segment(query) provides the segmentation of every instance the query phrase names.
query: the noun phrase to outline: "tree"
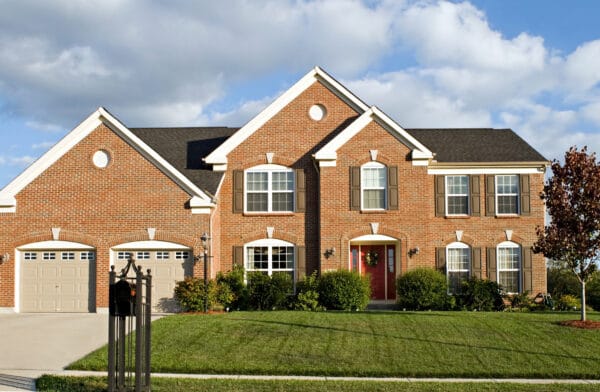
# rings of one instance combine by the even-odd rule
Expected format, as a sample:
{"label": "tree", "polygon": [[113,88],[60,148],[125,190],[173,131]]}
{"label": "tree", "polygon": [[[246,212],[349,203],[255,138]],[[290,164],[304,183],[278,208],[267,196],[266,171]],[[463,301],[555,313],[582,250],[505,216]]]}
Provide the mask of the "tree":
{"label": "tree", "polygon": [[541,196],[551,217],[551,221],[545,228],[537,227],[538,239],[534,246],[534,252],[543,253],[545,257],[563,261],[566,265],[577,277],[581,286],[581,320],[586,321],[585,287],[587,282],[597,268],[597,263],[600,258],[600,165],[596,160],[595,152],[588,154],[586,146],[579,152],[576,147],[571,147],[565,154],[564,166],[557,160],[553,160],[552,167],[553,177],[548,180]]}

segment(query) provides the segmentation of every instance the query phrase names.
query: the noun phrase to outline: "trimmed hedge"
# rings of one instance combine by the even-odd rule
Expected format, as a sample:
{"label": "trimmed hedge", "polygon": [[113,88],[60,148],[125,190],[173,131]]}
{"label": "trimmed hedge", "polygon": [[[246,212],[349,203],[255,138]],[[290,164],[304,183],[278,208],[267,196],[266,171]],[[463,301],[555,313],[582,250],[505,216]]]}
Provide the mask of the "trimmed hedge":
{"label": "trimmed hedge", "polygon": [[447,287],[446,276],[440,272],[436,270],[428,268],[419,268],[408,272],[397,279],[397,293],[398,297],[397,302],[400,308],[408,310],[448,310],[453,308],[455,299],[447,293]]}
{"label": "trimmed hedge", "polygon": [[336,270],[338,271],[327,272],[322,275],[318,282],[318,298],[320,303],[325,309],[332,310],[356,311],[365,309],[369,302],[371,294],[370,279],[368,276],[362,276],[355,272],[344,270]]}

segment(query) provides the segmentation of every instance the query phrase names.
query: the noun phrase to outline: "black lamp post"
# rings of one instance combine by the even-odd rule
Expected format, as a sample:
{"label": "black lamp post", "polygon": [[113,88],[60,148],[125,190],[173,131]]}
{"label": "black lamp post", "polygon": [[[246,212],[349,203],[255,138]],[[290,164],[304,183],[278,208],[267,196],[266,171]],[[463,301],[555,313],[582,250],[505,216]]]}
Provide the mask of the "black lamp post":
{"label": "black lamp post", "polygon": [[207,313],[208,311],[208,297],[209,293],[208,284],[208,241],[210,238],[206,232],[201,235],[201,239],[203,247],[204,263],[204,286],[206,291],[204,301],[204,312]]}

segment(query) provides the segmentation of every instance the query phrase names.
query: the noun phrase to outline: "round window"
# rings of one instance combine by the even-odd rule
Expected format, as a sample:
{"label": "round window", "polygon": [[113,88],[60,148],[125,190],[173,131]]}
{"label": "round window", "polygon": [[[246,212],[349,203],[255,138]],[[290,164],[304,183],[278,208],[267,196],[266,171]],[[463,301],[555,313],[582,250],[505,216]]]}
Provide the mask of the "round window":
{"label": "round window", "polygon": [[106,151],[102,150],[98,150],[100,151],[95,152],[92,159],[94,165],[99,168],[106,168],[110,162],[110,154]]}
{"label": "round window", "polygon": [[325,107],[324,106],[319,104],[315,104],[310,107],[309,111],[309,115],[312,120],[319,121],[321,120],[325,117],[327,112]]}

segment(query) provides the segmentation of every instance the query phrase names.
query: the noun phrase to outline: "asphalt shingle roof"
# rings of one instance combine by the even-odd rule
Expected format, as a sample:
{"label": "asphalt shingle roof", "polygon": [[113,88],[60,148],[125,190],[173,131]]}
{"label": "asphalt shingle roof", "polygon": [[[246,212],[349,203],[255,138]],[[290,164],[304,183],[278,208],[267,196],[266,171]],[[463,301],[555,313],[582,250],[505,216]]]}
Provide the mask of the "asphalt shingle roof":
{"label": "asphalt shingle roof", "polygon": [[[496,129],[482,128],[480,129],[405,129],[414,137],[422,143],[435,154],[435,159],[441,163],[461,163],[544,162],[548,161],[514,132],[509,129]],[[190,180],[201,189],[212,196],[216,195],[223,173],[212,171],[211,165],[206,165],[202,159],[212,152],[240,128],[216,127],[186,127],[184,128],[129,128],[133,133],[141,139]]]}
{"label": "asphalt shingle roof", "polygon": [[410,134],[422,143],[435,154],[435,158],[438,162],[447,163],[473,163],[480,162],[484,163],[499,162],[546,162],[547,160],[513,131],[509,129],[498,129],[482,128],[480,129],[406,129]]}
{"label": "asphalt shingle roof", "polygon": [[201,160],[215,149],[234,133],[239,128],[215,127],[190,127],[188,128],[129,128],[133,133],[148,145],[202,190],[214,196],[224,173],[212,171],[212,167]]}

